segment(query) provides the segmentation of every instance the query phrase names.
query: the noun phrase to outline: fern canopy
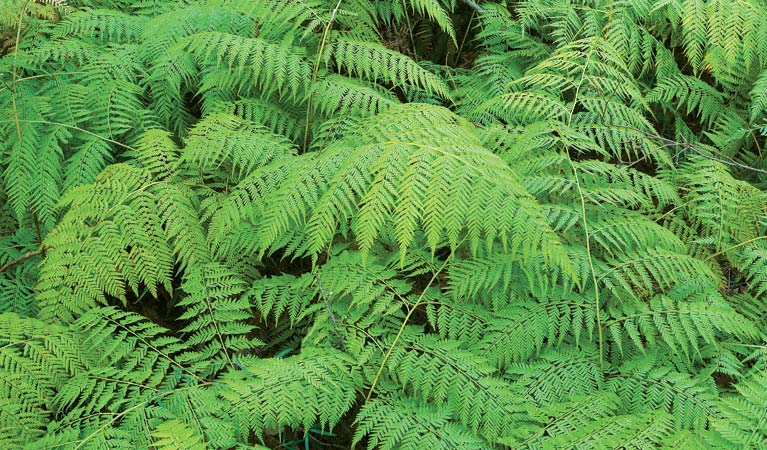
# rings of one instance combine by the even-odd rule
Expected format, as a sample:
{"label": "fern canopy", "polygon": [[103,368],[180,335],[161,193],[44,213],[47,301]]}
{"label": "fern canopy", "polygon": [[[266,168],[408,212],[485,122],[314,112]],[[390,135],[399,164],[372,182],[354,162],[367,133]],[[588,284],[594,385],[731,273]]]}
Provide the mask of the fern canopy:
{"label": "fern canopy", "polygon": [[447,449],[642,449],[767,448],[767,239],[767,160],[767,4],[762,0],[486,1],[400,0],[5,0],[0,6],[0,445],[4,449]]}

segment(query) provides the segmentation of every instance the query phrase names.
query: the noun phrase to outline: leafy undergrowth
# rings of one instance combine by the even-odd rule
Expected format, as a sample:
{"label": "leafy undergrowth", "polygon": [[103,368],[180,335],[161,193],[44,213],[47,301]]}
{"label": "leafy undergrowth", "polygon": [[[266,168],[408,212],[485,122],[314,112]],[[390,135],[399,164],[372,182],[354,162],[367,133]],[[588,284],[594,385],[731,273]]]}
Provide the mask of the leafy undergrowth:
{"label": "leafy undergrowth", "polygon": [[0,445],[8,449],[356,449],[767,448],[765,173],[762,151],[767,131],[767,5],[764,1],[682,0],[467,2],[431,0],[180,0],[11,1],[0,6]]}

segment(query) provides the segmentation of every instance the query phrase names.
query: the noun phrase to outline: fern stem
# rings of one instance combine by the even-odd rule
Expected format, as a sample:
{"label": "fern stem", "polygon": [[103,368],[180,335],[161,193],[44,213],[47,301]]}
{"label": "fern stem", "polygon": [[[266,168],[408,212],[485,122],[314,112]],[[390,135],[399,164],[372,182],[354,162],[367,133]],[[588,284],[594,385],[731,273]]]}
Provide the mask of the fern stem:
{"label": "fern stem", "polygon": [[767,409],[763,409],[763,411],[757,423],[747,441],[744,443],[743,448],[745,450],[752,448],[750,446],[751,442],[759,431],[761,430],[762,423],[764,422],[767,417]]}
{"label": "fern stem", "polygon": [[414,60],[418,60],[418,53],[415,44],[415,37],[413,33],[413,27],[411,23],[409,14],[405,14],[405,19],[409,37],[411,45],[411,50],[413,53]]}
{"label": "fern stem", "polygon": [[[19,77],[16,79],[16,83],[29,80],[50,77],[55,77],[58,75],[64,75],[83,74],[87,72],[81,71],[73,71],[71,72],[58,72],[48,73],[23,77]],[[4,82],[7,87],[0,89],[0,93],[6,90],[12,90],[13,85],[9,85]]]}
{"label": "fern stem", "polygon": [[[458,66],[460,56],[463,50],[469,32],[471,28],[472,23],[476,14],[476,10],[474,10],[471,15],[468,23],[463,37],[460,45],[457,50],[456,55],[454,59],[454,65]],[[445,64],[447,67],[447,61],[447,56]]]}
{"label": "fern stem", "polygon": [[208,295],[204,296],[206,307],[210,316],[217,337],[221,346],[221,349],[227,361],[232,368],[236,370],[237,367],[229,356],[227,346],[217,320],[216,321],[216,316]]}
{"label": "fern stem", "polygon": [[313,103],[313,91],[317,78],[319,67],[321,60],[333,22],[343,0],[338,0],[338,1],[324,30],[314,67],[313,66],[311,83],[309,89],[309,95],[307,101],[306,120],[305,125],[303,146],[303,150],[306,151],[308,142],[312,103]]}
{"label": "fern stem", "polygon": [[1,273],[10,268],[28,259],[43,253],[45,249],[45,245],[39,249],[34,251],[28,252],[13,260],[6,263],[0,267],[0,273]]}
{"label": "fern stem", "polygon": [[662,220],[673,213],[677,210],[681,208],[685,208],[687,206],[687,202],[683,203],[683,204],[676,206],[660,216],[656,219],[654,221],[659,224],[661,220]]}
{"label": "fern stem", "polygon": [[[75,130],[84,133],[102,140],[119,146],[127,150],[135,151],[136,149],[129,145],[122,143],[87,130],[77,126],[71,125],[64,123],[42,120],[18,120],[20,123],[41,124],[53,125]],[[0,121],[0,123],[9,122],[7,121]]]}
{"label": "fern stem", "polygon": [[767,236],[757,236],[759,237],[752,238],[734,245],[722,250],[708,256],[705,260],[709,260],[735,249],[740,247],[763,239],[767,239]]}
{"label": "fern stem", "polygon": [[[767,170],[762,169],[745,164],[730,158],[729,160],[722,159],[708,154],[702,150],[687,142],[682,142],[667,138],[657,135],[648,133],[631,126],[616,124],[611,125],[622,128],[624,128],[639,133],[644,134],[647,139],[656,139],[664,143],[664,147],[676,145],[683,148],[683,150],[689,150],[701,157],[707,159],[726,165],[740,168],[746,170],[764,174],[767,174]],[[683,152],[679,151],[677,155]]]}
{"label": "fern stem", "polygon": [[23,18],[29,5],[32,0],[28,0],[25,4],[19,16],[17,26],[12,67],[12,76],[10,89],[13,112],[19,143],[21,146],[23,138],[19,118],[15,92],[15,86],[18,79],[17,62]]}
{"label": "fern stem", "polygon": [[442,271],[443,271],[455,253],[455,249],[453,249],[450,254],[436,272],[435,272],[415,303],[412,308],[410,308],[397,333],[392,343],[389,347],[378,369],[375,377],[371,385],[365,398],[365,402],[369,401],[375,388],[379,381],[386,364],[403,333],[406,326],[409,320],[420,304],[426,293]]}
{"label": "fern stem", "polygon": [[106,320],[111,322],[119,328],[123,329],[127,333],[131,334],[136,339],[146,344],[147,347],[151,349],[164,358],[173,366],[177,367],[182,371],[190,375],[190,377],[198,381],[202,381],[202,379],[195,373],[180,364],[159,348],[133,330],[114,319],[105,316]]}
{"label": "fern stem", "polygon": [[360,332],[366,336],[380,351],[384,351],[383,347],[374,336],[370,334],[367,330],[355,324],[351,323],[347,323],[346,326],[354,329]]}
{"label": "fern stem", "polygon": [[[566,147],[565,152],[567,156],[569,164],[573,173],[579,197],[581,209],[581,216],[583,223],[586,250],[588,263],[592,281],[594,288],[594,307],[597,325],[598,337],[599,365],[601,374],[604,374],[604,369],[603,334],[601,322],[601,304],[594,263],[591,249],[590,236],[586,212],[585,197],[581,186],[577,169],[567,148]],[[579,82],[578,82],[572,102],[572,107],[570,111],[567,124],[571,125],[578,99],[580,90],[584,83],[588,66],[594,50],[592,45],[585,61]]]}
{"label": "fern stem", "polygon": [[43,244],[43,238],[41,229],[39,219],[37,212],[33,208],[32,212],[33,220],[35,227],[35,229],[37,240],[41,247],[40,248],[41,253],[44,258],[46,248]]}
{"label": "fern stem", "polygon": [[[74,450],[78,450],[91,439],[120,419],[136,409],[147,407],[147,403],[142,401],[131,407],[115,415],[109,420],[90,434],[81,440],[77,446],[72,448]],[[157,398],[171,394],[176,393],[181,390],[199,388],[199,387],[213,384],[210,382],[204,382],[199,384],[189,386],[182,388],[165,391],[157,393]]]}
{"label": "fern stem", "polygon": [[[21,30],[24,16],[32,0],[28,0],[21,11],[17,25],[12,66],[12,76],[10,88],[11,100],[13,112],[13,116],[16,129],[19,147],[23,148],[23,134],[21,128],[21,122],[19,115],[15,88],[18,81],[18,74],[17,59],[19,50]],[[43,240],[37,212],[32,207],[32,215],[35,226],[37,240],[41,246],[40,250],[43,255],[46,249],[42,244]]]}

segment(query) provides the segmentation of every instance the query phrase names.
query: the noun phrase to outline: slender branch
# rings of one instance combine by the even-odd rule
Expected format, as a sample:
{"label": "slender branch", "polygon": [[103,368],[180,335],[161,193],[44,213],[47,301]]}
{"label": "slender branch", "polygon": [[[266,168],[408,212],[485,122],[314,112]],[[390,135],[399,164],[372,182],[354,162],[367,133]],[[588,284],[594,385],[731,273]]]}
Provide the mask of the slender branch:
{"label": "slender branch", "polygon": [[[19,77],[15,80],[16,84],[23,81],[42,78],[47,77],[55,77],[59,75],[69,75],[86,73],[83,71],[74,71],[70,72],[58,72],[46,73],[35,75],[28,76],[24,77]],[[0,88],[0,93],[6,90],[12,90],[12,86],[6,82],[2,81],[6,88]]]}
{"label": "slender branch", "polygon": [[43,254],[47,248],[44,246],[37,250],[28,252],[13,260],[6,263],[0,267],[0,273],[1,273],[10,268],[26,260],[31,258]]}
{"label": "slender branch", "polygon": [[10,88],[13,113],[20,147],[21,146],[23,137],[20,124],[19,117],[18,108],[16,100],[15,88],[18,78],[18,72],[17,61],[19,49],[23,19],[31,0],[24,3],[24,6],[19,16],[19,20],[17,26],[15,42],[12,65],[12,78]]}
{"label": "slender branch", "polygon": [[752,238],[747,240],[731,246],[715,253],[708,256],[706,260],[712,259],[718,256],[745,245],[747,245],[756,241],[764,239],[767,239],[767,236],[757,236],[759,237]]}
{"label": "slender branch", "polygon": [[[592,282],[594,286],[594,308],[597,325],[598,339],[599,363],[600,373],[604,374],[604,340],[602,328],[600,294],[591,247],[589,227],[586,211],[585,196],[580,182],[576,165],[573,161],[568,147],[565,152],[574,177],[579,196],[581,209],[581,219],[583,222],[583,228],[585,240],[585,245]],[[571,124],[579,96],[580,91],[586,80],[586,72],[594,49],[592,48],[587,58],[582,71],[581,76],[576,88],[572,107],[568,117],[567,126]]]}
{"label": "slender branch", "polygon": [[703,152],[688,144],[682,143],[682,145],[687,146],[687,148],[702,157],[707,159],[727,165],[733,166],[758,173],[767,174],[767,170],[761,169],[744,164],[737,161],[731,160],[730,161],[714,157]]}
{"label": "slender branch", "polygon": [[[659,140],[663,143],[662,147],[679,146],[684,150],[678,152],[675,156],[680,154],[684,151],[690,151],[704,158],[727,165],[737,167],[742,169],[764,174],[767,174],[767,170],[762,169],[747,165],[731,159],[727,160],[710,155],[688,142],[678,141],[644,131],[630,126],[616,124],[612,126],[628,129],[641,134],[644,134],[646,138]],[[647,157],[643,157],[638,160],[629,163],[628,166],[633,166]]]}
{"label": "slender branch", "polygon": [[767,170],[761,169],[744,164],[734,160],[726,160],[712,156],[697,148],[692,144],[685,142],[680,142],[660,136],[651,134],[647,134],[646,136],[651,139],[656,139],[662,141],[666,147],[676,145],[681,147],[686,150],[689,150],[698,155],[704,158],[725,164],[760,173],[767,174]]}
{"label": "slender branch", "polygon": [[[44,120],[27,120],[17,119],[16,123],[27,123],[34,124],[34,123],[60,126],[64,128],[76,130],[104,141],[135,152],[135,149],[129,145],[113,140],[82,128],[64,123]],[[4,121],[0,121],[0,123],[7,123],[12,121],[6,120]]]}
{"label": "slender branch", "polygon": [[[470,17],[469,22],[464,33],[461,43],[457,50],[454,60],[454,64],[457,65],[459,64],[460,56],[462,52],[468,36],[469,32],[472,28],[471,25],[473,21],[477,11],[473,11]],[[447,62],[448,58],[446,54],[446,62],[445,66],[448,66]]]}
{"label": "slender branch", "polygon": [[462,2],[471,8],[475,11],[479,12],[483,12],[484,11],[482,7],[473,1],[471,0],[462,0]]}
{"label": "slender branch", "polygon": [[451,260],[455,254],[455,247],[448,257],[434,274],[418,298],[416,302],[407,314],[386,353],[381,363],[365,398],[365,402],[369,401],[379,381],[383,371],[396,346],[403,334],[404,330],[413,314],[419,305],[421,304],[426,293]]}

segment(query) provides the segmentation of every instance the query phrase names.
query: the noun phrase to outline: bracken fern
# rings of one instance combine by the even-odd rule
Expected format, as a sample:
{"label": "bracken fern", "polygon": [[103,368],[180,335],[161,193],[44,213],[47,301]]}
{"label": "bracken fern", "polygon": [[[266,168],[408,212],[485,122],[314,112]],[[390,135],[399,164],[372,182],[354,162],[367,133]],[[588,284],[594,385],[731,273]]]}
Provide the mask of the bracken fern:
{"label": "bracken fern", "polygon": [[0,7],[0,447],[11,449],[164,449],[365,448],[370,449],[767,448],[766,240],[767,4],[762,0],[491,1],[395,0],[81,0],[59,1],[9,0]]}

